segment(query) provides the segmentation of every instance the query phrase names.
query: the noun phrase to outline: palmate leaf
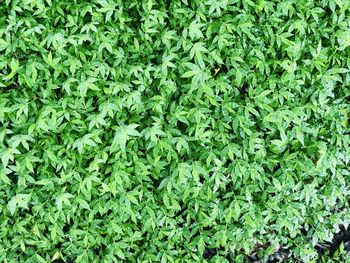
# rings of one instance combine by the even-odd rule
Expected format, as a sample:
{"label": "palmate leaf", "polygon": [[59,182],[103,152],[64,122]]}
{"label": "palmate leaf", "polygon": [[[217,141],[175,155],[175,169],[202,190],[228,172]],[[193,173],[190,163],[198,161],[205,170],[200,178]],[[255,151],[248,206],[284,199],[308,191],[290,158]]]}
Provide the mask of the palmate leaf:
{"label": "palmate leaf", "polygon": [[28,204],[31,198],[31,195],[29,194],[18,194],[11,198],[12,199],[8,202],[8,206],[7,204],[9,210],[12,215],[16,212],[17,207],[20,208],[28,209]]}
{"label": "palmate leaf", "polygon": [[69,199],[75,196],[71,195],[73,194],[68,193],[64,193],[60,195],[56,198],[56,204],[58,209],[62,209],[62,207],[65,203],[65,205],[69,205],[70,207],[71,203]]}
{"label": "palmate leaf", "polygon": [[118,127],[115,133],[111,147],[110,151],[113,152],[114,152],[119,149],[123,152],[125,152],[126,146],[127,141],[131,138],[137,136],[135,137],[140,136],[140,133],[135,129],[140,125],[136,124],[129,124],[131,125],[126,125]]}

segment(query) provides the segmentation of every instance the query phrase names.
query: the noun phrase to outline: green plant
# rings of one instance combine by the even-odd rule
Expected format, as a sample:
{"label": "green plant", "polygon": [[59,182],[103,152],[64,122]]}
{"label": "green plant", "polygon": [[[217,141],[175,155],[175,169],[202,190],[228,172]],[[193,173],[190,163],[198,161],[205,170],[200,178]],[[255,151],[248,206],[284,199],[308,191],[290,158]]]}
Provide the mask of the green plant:
{"label": "green plant", "polygon": [[243,262],[253,253],[265,261],[281,247],[289,249],[291,261],[314,262],[319,256],[314,248],[319,241],[331,241],[337,225],[349,223],[349,114],[350,2],[346,0],[300,1],[203,0],[145,1],[117,0],[68,1],[38,0],[5,0],[0,3],[0,257],[2,262],[156,262]]}

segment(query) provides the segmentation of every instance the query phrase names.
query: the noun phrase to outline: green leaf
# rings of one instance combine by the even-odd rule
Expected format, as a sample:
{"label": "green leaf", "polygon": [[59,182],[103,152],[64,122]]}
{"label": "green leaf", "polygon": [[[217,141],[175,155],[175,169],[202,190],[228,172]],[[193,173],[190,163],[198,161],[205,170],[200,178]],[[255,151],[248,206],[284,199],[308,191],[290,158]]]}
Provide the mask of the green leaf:
{"label": "green leaf", "polygon": [[203,239],[204,238],[200,238],[198,242],[198,251],[199,255],[203,255],[205,247],[205,243]]}
{"label": "green leaf", "polygon": [[15,212],[17,207],[21,208],[28,209],[28,204],[31,198],[31,195],[29,194],[18,194],[14,196],[13,196],[9,202],[8,203],[8,208],[12,216]]}
{"label": "green leaf", "polygon": [[117,256],[122,259],[125,260],[125,257],[123,251],[121,249],[117,249],[116,252]]}
{"label": "green leaf", "polygon": [[8,48],[9,47],[9,43],[7,43],[4,39],[0,39],[0,52]]}
{"label": "green leaf", "polygon": [[115,151],[117,146],[123,151],[121,152],[125,152],[125,149],[127,141],[132,137],[136,137],[141,135],[140,134],[136,129],[139,125],[135,124],[130,124],[132,125],[125,125],[120,127],[116,130],[112,145],[111,146],[111,150],[114,151]]}
{"label": "green leaf", "polygon": [[5,183],[10,185],[11,183],[11,181],[6,174],[5,169],[0,169],[0,179]]}
{"label": "green leaf", "polygon": [[191,70],[186,72],[180,77],[183,78],[189,78],[195,75],[197,73],[195,71]]}
{"label": "green leaf", "polygon": [[300,128],[298,127],[296,127],[296,136],[297,138],[304,147],[304,135]]}
{"label": "green leaf", "polygon": [[197,21],[192,21],[189,26],[189,37],[190,35],[191,39],[202,38],[204,37],[200,28],[201,28],[202,24],[195,22]]}

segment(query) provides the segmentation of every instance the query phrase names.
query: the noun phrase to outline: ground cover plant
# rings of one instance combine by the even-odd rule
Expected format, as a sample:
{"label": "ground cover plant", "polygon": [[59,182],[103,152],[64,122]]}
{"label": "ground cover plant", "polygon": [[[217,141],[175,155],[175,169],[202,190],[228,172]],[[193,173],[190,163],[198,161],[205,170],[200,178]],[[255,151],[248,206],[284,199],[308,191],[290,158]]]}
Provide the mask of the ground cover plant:
{"label": "ground cover plant", "polygon": [[349,0],[285,0],[281,1],[223,0],[144,0],[140,1],[122,0],[2,0],[0,7],[0,262],[250,262],[346,262],[349,245],[349,190],[350,4]]}

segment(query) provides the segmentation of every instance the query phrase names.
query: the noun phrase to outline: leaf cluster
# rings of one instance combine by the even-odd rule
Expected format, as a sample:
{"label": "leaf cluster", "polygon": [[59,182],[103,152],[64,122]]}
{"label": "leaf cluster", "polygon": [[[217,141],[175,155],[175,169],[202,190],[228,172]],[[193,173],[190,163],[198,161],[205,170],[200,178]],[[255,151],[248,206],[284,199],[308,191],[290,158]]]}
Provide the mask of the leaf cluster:
{"label": "leaf cluster", "polygon": [[0,262],[244,262],[252,253],[264,262],[280,248],[289,249],[291,261],[313,262],[319,257],[314,246],[321,241],[331,241],[338,224],[349,225],[350,178],[349,169],[350,2],[346,0],[286,0],[282,1],[220,0],[144,0],[140,1],[122,0],[2,0],[0,7]]}

